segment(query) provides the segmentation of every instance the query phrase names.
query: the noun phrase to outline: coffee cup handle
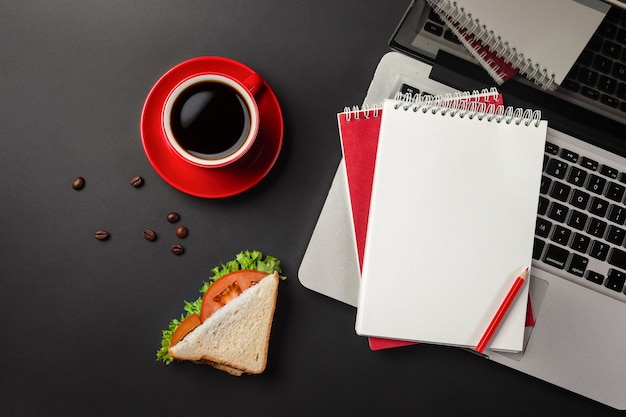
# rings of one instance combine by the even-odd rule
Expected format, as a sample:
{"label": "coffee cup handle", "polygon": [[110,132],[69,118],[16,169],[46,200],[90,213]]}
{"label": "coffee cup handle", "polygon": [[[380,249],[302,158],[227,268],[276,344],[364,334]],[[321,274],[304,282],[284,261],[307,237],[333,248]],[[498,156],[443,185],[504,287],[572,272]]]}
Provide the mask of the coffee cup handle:
{"label": "coffee cup handle", "polygon": [[247,78],[242,82],[245,87],[253,96],[257,94],[262,88],[264,84],[264,80],[255,72]]}

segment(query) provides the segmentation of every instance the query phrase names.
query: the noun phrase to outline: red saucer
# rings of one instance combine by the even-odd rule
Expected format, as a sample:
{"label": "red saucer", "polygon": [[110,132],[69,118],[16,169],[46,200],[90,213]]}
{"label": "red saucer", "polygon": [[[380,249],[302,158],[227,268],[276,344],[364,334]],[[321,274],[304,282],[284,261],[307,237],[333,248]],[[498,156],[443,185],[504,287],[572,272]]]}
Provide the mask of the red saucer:
{"label": "red saucer", "polygon": [[170,146],[163,130],[161,118],[163,108],[170,92],[188,78],[205,74],[224,74],[243,81],[254,71],[240,63],[223,57],[197,57],[181,63],[170,70],[159,79],[150,92],[144,105],[141,118],[141,133],[144,150],[152,166],[163,179],[178,190],[194,196],[206,198],[221,198],[235,195],[245,191],[254,186],[264,178],[277,160],[282,144],[284,131],[282,114],[277,98],[266,82],[262,90],[255,96],[260,114],[260,123],[258,136],[249,152],[233,164],[218,168],[203,168],[184,161]]}

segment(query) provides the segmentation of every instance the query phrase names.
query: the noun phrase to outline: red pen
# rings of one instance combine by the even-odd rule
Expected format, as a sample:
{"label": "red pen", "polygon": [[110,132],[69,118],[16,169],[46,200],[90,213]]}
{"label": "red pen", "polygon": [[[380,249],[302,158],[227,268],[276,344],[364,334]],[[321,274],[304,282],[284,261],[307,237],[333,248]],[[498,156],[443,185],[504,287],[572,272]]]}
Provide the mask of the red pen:
{"label": "red pen", "polygon": [[487,346],[509,309],[515,299],[517,294],[523,285],[527,276],[528,268],[526,268],[516,279],[513,285],[506,296],[481,339],[476,348],[476,351],[482,353]]}

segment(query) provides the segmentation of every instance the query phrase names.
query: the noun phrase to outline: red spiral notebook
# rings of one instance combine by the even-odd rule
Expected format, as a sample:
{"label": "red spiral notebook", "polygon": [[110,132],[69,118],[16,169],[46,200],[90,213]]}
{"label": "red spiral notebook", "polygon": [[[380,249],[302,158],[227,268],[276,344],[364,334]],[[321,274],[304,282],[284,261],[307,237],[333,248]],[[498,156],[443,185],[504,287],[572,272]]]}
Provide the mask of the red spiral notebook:
{"label": "red spiral notebook", "polygon": [[492,77],[497,84],[501,85],[519,72],[519,69],[498,54],[493,49],[486,45],[476,36],[472,33],[468,32],[467,28],[462,28],[459,23],[451,20],[449,16],[441,16],[446,22],[449,28],[457,37],[467,49],[485,69]]}
{"label": "red spiral notebook", "polygon": [[[354,230],[354,235],[360,269],[362,268],[365,246],[372,188],[382,110],[378,108],[353,108],[338,114],[338,122],[343,154],[348,180]],[[503,104],[502,96],[493,89],[489,91],[465,93],[452,96],[452,100],[465,100],[476,101],[497,106]],[[369,337],[369,345],[372,350],[379,350],[415,344],[415,342]],[[534,321],[529,299],[526,322],[526,326],[532,326]]]}

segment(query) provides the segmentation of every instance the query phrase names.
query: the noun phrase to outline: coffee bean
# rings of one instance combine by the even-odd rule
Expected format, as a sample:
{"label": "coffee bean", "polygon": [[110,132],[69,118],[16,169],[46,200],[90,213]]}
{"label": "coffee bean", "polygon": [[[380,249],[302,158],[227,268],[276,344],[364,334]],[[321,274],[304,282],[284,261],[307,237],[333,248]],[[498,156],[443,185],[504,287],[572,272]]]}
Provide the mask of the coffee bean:
{"label": "coffee bean", "polygon": [[183,246],[179,244],[176,244],[171,247],[171,252],[176,255],[181,255],[183,254],[185,250]]}
{"label": "coffee bean", "polygon": [[131,178],[130,183],[132,186],[137,188],[142,186],[144,182],[143,178],[140,176],[135,176]]}
{"label": "coffee bean", "polygon": [[110,235],[106,230],[98,230],[94,233],[94,237],[98,240],[105,240],[109,239]]}
{"label": "coffee bean", "polygon": [[146,229],[143,233],[144,238],[149,241],[153,241],[157,239],[157,234],[153,231],[149,229]]}
{"label": "coffee bean", "polygon": [[167,218],[168,222],[173,223],[175,223],[179,221],[180,220],[180,216],[178,213],[174,212],[170,212],[169,214],[168,212]]}
{"label": "coffee bean", "polygon": [[78,190],[80,190],[84,188],[85,184],[85,180],[83,177],[79,176],[80,177],[77,177],[73,180],[72,185],[73,189]]}
{"label": "coffee bean", "polygon": [[185,238],[188,234],[188,229],[184,226],[180,226],[178,227],[177,227],[175,232],[177,237],[181,238]]}

